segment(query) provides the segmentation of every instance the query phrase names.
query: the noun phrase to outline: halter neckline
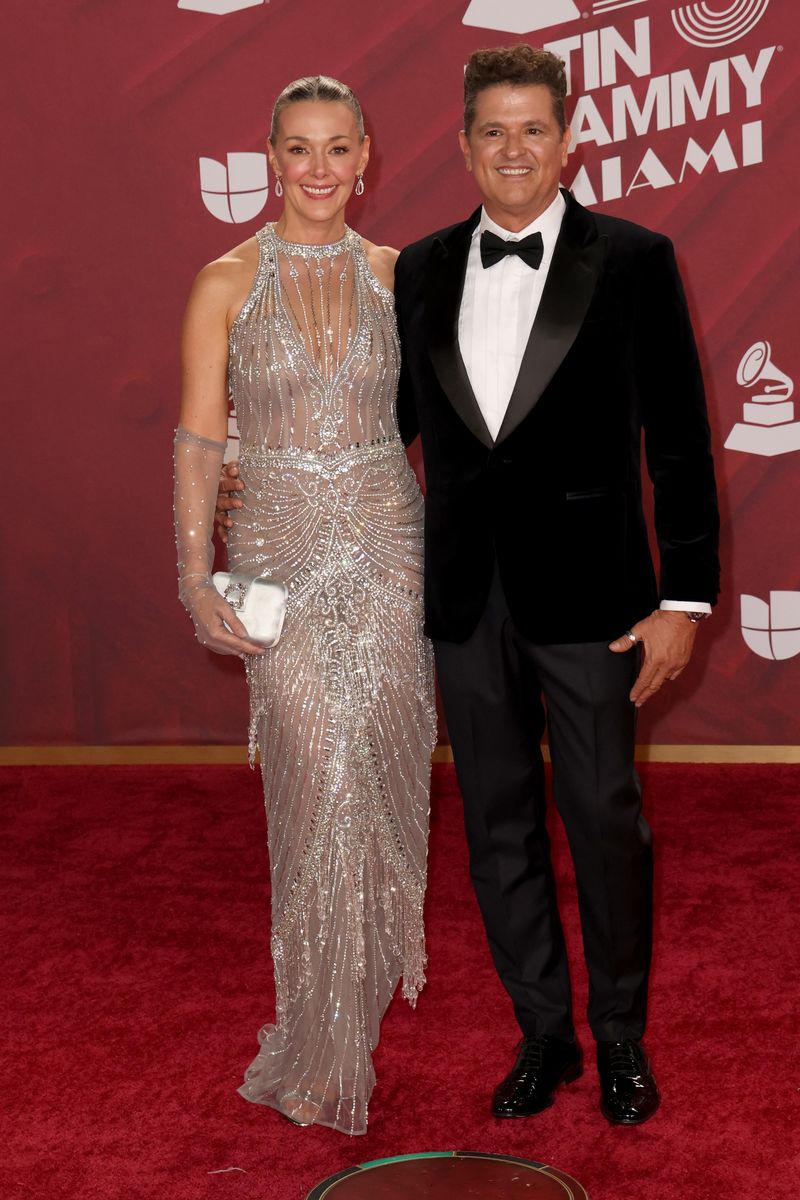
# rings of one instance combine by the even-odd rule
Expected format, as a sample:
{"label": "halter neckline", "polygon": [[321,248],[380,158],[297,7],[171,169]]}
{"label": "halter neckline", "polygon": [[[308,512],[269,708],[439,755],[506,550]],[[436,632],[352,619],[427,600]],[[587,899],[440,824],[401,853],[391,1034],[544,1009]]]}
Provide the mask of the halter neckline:
{"label": "halter neckline", "polygon": [[345,232],[342,238],[335,242],[318,244],[299,243],[288,241],[280,236],[277,232],[275,222],[266,227],[278,246],[284,253],[311,258],[334,257],[349,248],[353,232],[349,227],[345,226]]}

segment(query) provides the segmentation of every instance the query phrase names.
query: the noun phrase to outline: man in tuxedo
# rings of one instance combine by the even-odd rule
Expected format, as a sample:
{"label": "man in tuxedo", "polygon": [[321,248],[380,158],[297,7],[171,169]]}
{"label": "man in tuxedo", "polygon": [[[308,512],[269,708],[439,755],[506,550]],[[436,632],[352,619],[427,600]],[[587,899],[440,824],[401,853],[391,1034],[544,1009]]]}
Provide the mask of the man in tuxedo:
{"label": "man in tuxedo", "polygon": [[[639,1124],[656,1112],[660,1097],[643,1044],[651,944],[652,853],[634,766],[635,710],[687,664],[700,622],[716,601],[718,516],[703,387],[693,334],[671,244],[666,238],[630,223],[587,211],[558,185],[571,137],[564,118],[564,65],[553,54],[522,46],[474,53],[465,74],[464,158],[483,203],[469,218],[405,248],[396,265],[396,301],[403,362],[398,414],[406,442],[421,432],[426,481],[426,614],[465,812],[472,876],[496,968],[511,998],[523,1036],[513,1068],[494,1093],[492,1112],[499,1117],[529,1116],[549,1106],[559,1084],[578,1078],[583,1059],[574,1034],[567,964],[546,833],[541,734],[548,725],[555,802],[565,824],[575,868],[590,989],[588,1018],[597,1046],[602,1111],[612,1123]],[[641,500],[640,445],[642,430],[654,496],[661,582],[655,582]]]}

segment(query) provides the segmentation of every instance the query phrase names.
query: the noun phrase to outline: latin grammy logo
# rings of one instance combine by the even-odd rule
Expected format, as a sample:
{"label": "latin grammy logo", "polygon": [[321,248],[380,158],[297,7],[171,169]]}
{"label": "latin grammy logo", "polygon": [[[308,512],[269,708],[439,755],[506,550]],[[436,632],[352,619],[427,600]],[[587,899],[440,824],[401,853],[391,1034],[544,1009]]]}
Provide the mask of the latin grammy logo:
{"label": "latin grammy logo", "polygon": [[738,385],[749,388],[759,385],[761,390],[743,405],[743,420],[735,425],[725,443],[725,448],[765,456],[772,456],[800,450],[800,421],[795,420],[794,403],[790,400],[794,390],[794,381],[773,363],[770,342],[758,340],[745,352],[739,364],[736,377]]}
{"label": "latin grammy logo", "polygon": [[[461,23],[466,25],[523,34],[566,23],[587,15],[574,0],[471,0]],[[594,16],[601,17],[618,8],[627,8],[647,2],[647,0],[592,0],[591,8]]]}
{"label": "latin grammy logo", "polygon": [[[672,22],[676,31],[686,42],[699,47],[714,47],[727,45],[741,39],[757,25],[766,11],[771,0],[701,0],[697,2],[682,4],[671,10]],[[466,25],[523,34],[588,17],[586,0],[580,7],[576,0],[471,0],[461,22]],[[603,18],[619,9],[626,9],[643,4],[648,0],[591,0],[591,14],[596,18]],[[193,6],[221,0],[180,0],[180,5]]]}
{"label": "latin grammy logo", "polygon": [[727,45],[742,38],[760,21],[768,6],[770,0],[735,0],[727,5],[723,0],[723,8],[716,8],[705,0],[682,5],[672,11],[672,21],[677,31],[684,40],[698,47],[713,47]]}

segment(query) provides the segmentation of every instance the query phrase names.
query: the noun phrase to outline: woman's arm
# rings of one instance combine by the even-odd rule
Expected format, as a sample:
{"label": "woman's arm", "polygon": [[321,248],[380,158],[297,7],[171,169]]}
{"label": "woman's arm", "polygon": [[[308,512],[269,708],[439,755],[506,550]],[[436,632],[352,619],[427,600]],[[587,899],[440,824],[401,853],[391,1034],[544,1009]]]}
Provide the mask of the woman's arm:
{"label": "woman's arm", "polygon": [[187,307],[182,336],[182,393],[180,421],[175,437],[174,507],[180,598],[192,618],[199,642],[222,654],[264,653],[264,648],[248,640],[245,628],[227,602],[216,592],[211,577],[214,556],[212,539],[216,495],[226,442],[228,403],[228,318],[237,275],[223,259],[203,269],[195,282]]}
{"label": "woman's arm", "polygon": [[228,263],[221,259],[204,267],[197,277],[191,290],[184,318],[181,341],[182,389],[179,423],[183,428],[214,441],[225,442],[227,438],[228,394],[227,372],[228,368],[228,332],[227,315],[230,304],[232,281]]}

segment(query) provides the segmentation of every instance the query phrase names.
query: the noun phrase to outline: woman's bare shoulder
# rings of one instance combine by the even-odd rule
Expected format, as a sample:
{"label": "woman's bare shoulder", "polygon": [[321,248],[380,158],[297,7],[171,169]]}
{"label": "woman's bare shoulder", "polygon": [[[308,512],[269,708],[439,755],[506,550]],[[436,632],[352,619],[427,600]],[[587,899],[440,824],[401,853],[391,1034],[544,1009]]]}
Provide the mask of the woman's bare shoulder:
{"label": "woman's bare shoulder", "polygon": [[390,291],[394,292],[394,271],[396,262],[399,255],[399,251],[389,246],[378,246],[363,238],[362,242],[369,266],[371,270],[381,284]]}
{"label": "woman's bare shoulder", "polygon": [[204,308],[224,309],[229,324],[235,317],[248,295],[258,268],[259,248],[257,239],[252,237],[203,267],[196,276],[190,298],[190,304]]}

